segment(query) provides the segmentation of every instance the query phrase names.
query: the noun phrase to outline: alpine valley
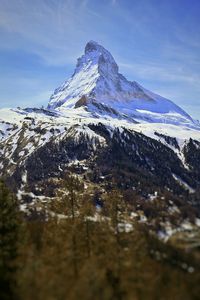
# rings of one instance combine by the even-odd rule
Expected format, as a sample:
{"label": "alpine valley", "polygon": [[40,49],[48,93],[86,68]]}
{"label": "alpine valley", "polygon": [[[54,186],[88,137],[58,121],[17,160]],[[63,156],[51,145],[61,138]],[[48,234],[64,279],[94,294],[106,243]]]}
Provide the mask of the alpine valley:
{"label": "alpine valley", "polygon": [[195,234],[199,235],[200,213],[200,125],[186,112],[171,101],[148,90],[135,81],[128,81],[119,71],[118,66],[112,56],[105,48],[94,41],[89,41],[86,46],[84,54],[78,60],[73,75],[59,87],[55,91],[50,98],[47,108],[21,108],[0,110],[0,176],[4,178],[11,189],[17,196],[21,208],[29,218],[41,214],[57,196],[59,192],[64,194],[63,183],[66,176],[77,176],[84,185],[84,189],[93,194],[98,206],[102,206],[101,200],[105,194],[114,188],[119,189],[129,206],[129,216],[125,225],[126,230],[130,230],[130,220],[134,219],[149,226],[162,239],[166,240],[181,233],[188,237],[193,233],[193,243],[195,239]]}

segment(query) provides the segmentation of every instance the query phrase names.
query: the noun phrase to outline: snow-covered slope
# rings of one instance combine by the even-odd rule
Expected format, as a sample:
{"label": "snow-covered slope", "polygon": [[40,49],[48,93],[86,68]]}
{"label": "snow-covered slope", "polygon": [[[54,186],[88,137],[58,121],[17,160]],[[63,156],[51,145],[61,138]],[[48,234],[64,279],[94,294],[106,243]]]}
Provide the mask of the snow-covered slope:
{"label": "snow-covered slope", "polygon": [[70,79],[66,81],[63,85],[56,89],[49,102],[48,109],[55,109],[62,112],[69,110],[77,109],[82,106],[89,111],[93,116],[102,117],[109,115],[116,118],[134,120],[138,122],[152,122],[157,123],[182,124],[192,127],[197,125],[187,113],[171,101],[149,91],[136,82],[129,82],[124,76],[119,73],[118,67],[112,55],[103,47],[94,41],[90,41],[86,46],[84,55],[78,60],[74,73]]}
{"label": "snow-covered slope", "polygon": [[[86,45],[85,53],[78,61],[74,74],[63,86],[56,90],[52,96],[47,109],[30,108],[22,109],[0,109],[0,176],[12,178],[13,182],[19,184],[26,173],[30,182],[59,176],[66,171],[71,162],[83,160],[89,164],[93,161],[95,169],[100,162],[106,165],[115,160],[115,152],[119,149],[132,168],[134,174],[140,174],[142,165],[150,177],[163,178],[159,171],[165,166],[165,176],[162,183],[168,187],[179,178],[194,190],[200,184],[198,179],[200,158],[200,128],[187,113],[170,101],[159,96],[145,89],[136,82],[128,82],[118,71],[118,67],[110,53],[101,46],[94,42],[90,42]],[[110,159],[106,157],[110,152]]]}
{"label": "snow-covered slope", "polygon": [[[175,153],[184,164],[184,158],[183,149],[188,144],[191,139],[200,143],[200,131],[194,128],[190,128],[186,126],[178,126],[173,124],[155,123],[134,123],[127,119],[117,119],[110,116],[103,118],[97,118],[82,107],[75,109],[67,109],[64,114],[54,112],[42,109],[0,109],[0,162],[8,159],[7,171],[9,171],[8,165],[15,166],[23,161],[25,164],[25,159],[38,149],[42,147],[50,141],[63,141],[67,136],[71,136],[77,142],[82,135],[87,136],[92,141],[99,140],[100,144],[104,143],[102,136],[91,130],[91,126],[104,126],[110,133],[111,140],[116,129],[122,132],[125,130],[131,131],[133,135],[138,133],[157,141],[163,144],[175,152]],[[175,141],[176,147],[166,142],[166,137]]]}

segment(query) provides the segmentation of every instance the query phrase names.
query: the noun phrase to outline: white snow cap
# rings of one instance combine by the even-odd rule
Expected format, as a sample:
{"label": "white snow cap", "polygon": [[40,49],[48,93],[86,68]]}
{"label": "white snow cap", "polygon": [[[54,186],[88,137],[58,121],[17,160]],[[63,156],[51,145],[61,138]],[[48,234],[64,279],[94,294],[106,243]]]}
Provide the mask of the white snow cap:
{"label": "white snow cap", "polygon": [[49,109],[55,109],[61,111],[67,109],[76,109],[81,106],[85,108],[93,114],[113,114],[118,118],[128,118],[136,121],[141,120],[149,122],[167,123],[174,124],[183,124],[193,126],[194,122],[190,116],[186,112],[171,101],[147,90],[135,81],[128,81],[123,75],[119,73],[119,68],[113,57],[108,50],[94,41],[90,41],[86,44],[84,54],[79,58],[73,75],[58,88],[54,92],[50,99],[48,106]]}

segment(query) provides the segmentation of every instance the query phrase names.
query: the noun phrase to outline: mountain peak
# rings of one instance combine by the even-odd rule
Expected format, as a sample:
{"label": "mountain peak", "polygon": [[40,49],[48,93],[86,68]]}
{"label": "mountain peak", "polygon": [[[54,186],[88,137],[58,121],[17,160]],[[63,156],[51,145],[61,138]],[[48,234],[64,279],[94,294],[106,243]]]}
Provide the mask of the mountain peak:
{"label": "mountain peak", "polygon": [[51,97],[49,103],[48,108],[62,110],[63,108],[70,109],[85,108],[94,115],[111,115],[118,118],[127,118],[131,121],[137,120],[141,120],[149,122],[163,122],[175,124],[180,123],[193,123],[192,118],[183,110],[171,101],[158,95],[153,93],[134,81],[129,81],[122,75],[118,71],[118,66],[110,52],[96,42],[91,40],[86,44],[84,54],[77,60],[77,64],[74,72],[70,79],[64,82],[64,84],[57,88]]}
{"label": "mountain peak", "polygon": [[93,51],[97,51],[101,49],[104,49],[104,47],[100,45],[96,42],[92,40],[88,42],[85,47],[85,54],[87,54]]}
{"label": "mountain peak", "polygon": [[113,57],[109,51],[107,50],[101,45],[96,42],[91,40],[86,44],[85,49],[84,55],[80,58],[78,60],[77,66],[79,70],[79,68],[82,62],[83,64],[93,62],[93,64],[97,64],[99,72],[103,71],[103,68],[100,67],[104,66],[104,70],[106,65],[109,72],[119,73],[118,72],[118,67]]}
{"label": "mountain peak", "polygon": [[76,102],[80,100],[83,96],[90,97],[98,94],[98,97],[109,94],[110,87],[113,81],[119,81],[118,78],[119,75],[118,70],[118,66],[110,52],[96,42],[94,41],[89,41],[86,45],[84,54],[79,58],[78,58],[75,70],[71,78],[58,88],[56,89],[54,93],[51,97],[49,103],[48,108],[53,108],[54,109],[64,105],[65,107],[72,108],[76,106]]}

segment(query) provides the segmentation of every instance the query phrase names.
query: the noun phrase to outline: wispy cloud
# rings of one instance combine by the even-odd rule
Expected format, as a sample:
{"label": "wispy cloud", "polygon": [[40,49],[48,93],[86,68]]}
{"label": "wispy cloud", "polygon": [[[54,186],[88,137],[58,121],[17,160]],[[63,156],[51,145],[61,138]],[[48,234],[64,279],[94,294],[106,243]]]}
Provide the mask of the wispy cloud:
{"label": "wispy cloud", "polygon": [[153,64],[147,63],[149,62],[141,63],[126,63],[120,62],[119,64],[123,70],[127,73],[135,75],[138,77],[142,79],[153,78],[158,82],[162,81],[175,82],[173,83],[179,82],[191,84],[195,86],[199,86],[200,80],[200,75],[199,73],[195,73],[192,71],[188,72],[184,72],[181,65],[166,65],[158,64],[160,65]]}
{"label": "wispy cloud", "polygon": [[[3,48],[8,47],[13,48],[18,36],[25,40],[21,42],[21,46],[39,55],[49,64],[63,64],[68,62],[71,63],[80,53],[83,41],[88,36],[93,35],[94,31],[91,25],[94,20],[98,15],[88,8],[89,0],[77,0],[71,1],[67,0],[51,1],[43,1],[35,0],[34,2],[22,0],[21,1],[13,0],[13,2],[1,0],[0,21],[0,29],[4,30],[13,35],[13,41],[8,44],[4,43]],[[20,46],[16,44],[15,46]]]}
{"label": "wispy cloud", "polygon": [[111,3],[113,6],[117,4],[117,0],[111,0]]}

